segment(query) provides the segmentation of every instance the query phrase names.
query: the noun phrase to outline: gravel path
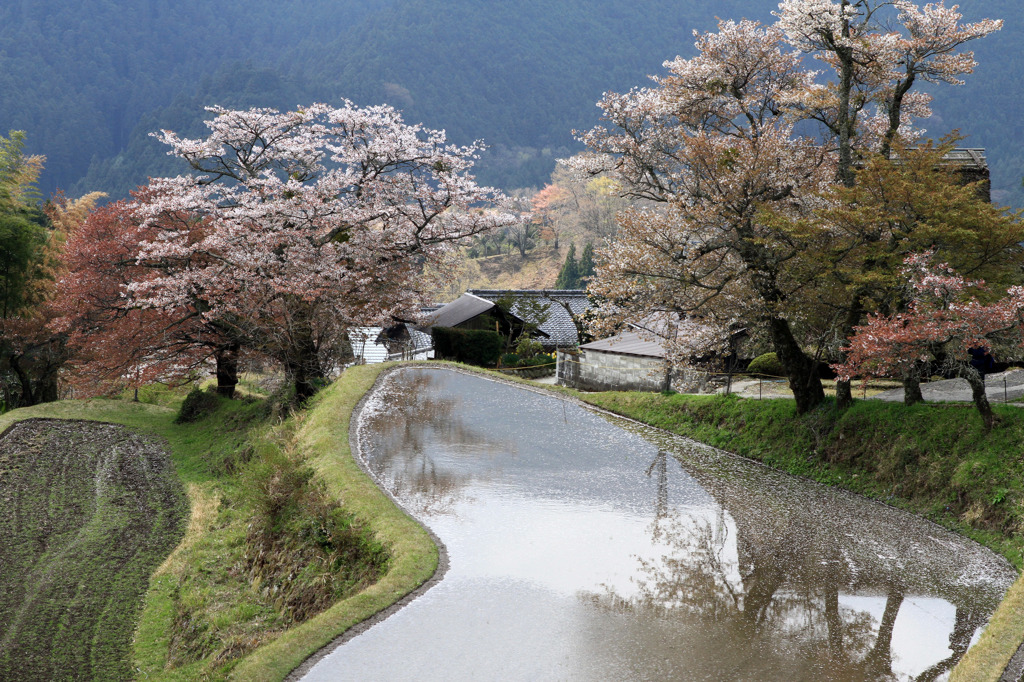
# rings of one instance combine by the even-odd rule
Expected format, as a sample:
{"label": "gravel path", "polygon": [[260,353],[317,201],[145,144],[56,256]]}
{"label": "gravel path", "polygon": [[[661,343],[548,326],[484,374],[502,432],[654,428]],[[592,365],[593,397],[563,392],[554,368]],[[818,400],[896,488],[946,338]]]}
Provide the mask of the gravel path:
{"label": "gravel path", "polygon": [[[993,403],[1011,402],[1024,396],[1024,370],[1015,369],[986,376],[986,393],[989,401]],[[923,398],[929,402],[972,402],[972,396],[970,386],[964,378],[957,378],[926,383],[921,385]],[[904,396],[902,387],[875,395],[873,399],[895,402],[903,401]]]}

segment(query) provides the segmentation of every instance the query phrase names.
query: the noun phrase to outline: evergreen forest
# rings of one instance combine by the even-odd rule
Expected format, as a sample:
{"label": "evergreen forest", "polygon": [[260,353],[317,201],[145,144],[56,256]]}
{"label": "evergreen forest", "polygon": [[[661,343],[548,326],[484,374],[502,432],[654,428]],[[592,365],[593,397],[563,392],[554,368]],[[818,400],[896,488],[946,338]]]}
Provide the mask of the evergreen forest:
{"label": "evergreen forest", "polygon": [[[647,76],[661,73],[664,60],[693,53],[692,31],[715,30],[716,16],[770,20],[776,0],[689,0],[681,3],[664,0],[565,0],[498,3],[475,0],[253,0],[247,3],[213,3],[203,0],[83,1],[16,0],[0,5],[0,130],[26,130],[26,151],[48,157],[39,185],[44,197],[60,187],[74,197],[99,189],[118,199],[150,177],[184,171],[149,134],[163,128],[200,136],[203,106],[288,108],[320,100],[334,105],[346,97],[361,106],[387,102],[403,110],[406,121],[446,129],[452,141],[463,144],[482,138],[489,146],[478,167],[479,180],[505,188],[542,187],[558,159],[581,150],[571,131],[589,129],[599,120],[596,102],[606,90],[621,91],[648,84]],[[1024,55],[1018,48],[1024,33],[1018,5],[1010,0],[963,0],[965,20],[992,17],[1005,19],[1004,30],[975,45],[979,67],[963,87],[938,87],[928,130],[938,138],[955,128],[967,136],[962,145],[987,148],[997,203],[1024,206],[1022,151],[1006,141],[1021,138],[1019,75]]]}

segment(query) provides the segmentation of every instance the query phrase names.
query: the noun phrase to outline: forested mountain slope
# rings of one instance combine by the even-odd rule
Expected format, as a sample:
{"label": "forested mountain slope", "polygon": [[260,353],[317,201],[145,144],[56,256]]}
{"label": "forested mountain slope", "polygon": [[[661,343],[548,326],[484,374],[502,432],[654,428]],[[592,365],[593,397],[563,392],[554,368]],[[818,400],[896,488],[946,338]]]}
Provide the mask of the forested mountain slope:
{"label": "forested mountain slope", "polygon": [[[387,4],[376,0],[253,0],[243,3],[226,3],[205,0],[11,0],[0,3],[0,129],[26,129],[30,151],[49,157],[42,183],[44,191],[73,185],[92,163],[114,156],[128,144],[143,116],[167,106],[180,97],[194,98],[201,89],[203,77],[222,73],[225,65],[248,62],[287,71],[299,54],[312,54],[320,46]],[[132,158],[132,185],[145,181],[149,168]]]}
{"label": "forested mountain slope", "polygon": [[925,124],[930,134],[940,136],[955,128],[968,137],[962,145],[987,148],[992,173],[994,201],[1024,208],[1024,118],[1020,115],[1024,107],[1024,86],[1021,81],[1024,65],[1024,8],[1018,0],[960,0],[961,9],[966,18],[975,20],[984,17],[1004,19],[1005,25],[1001,31],[972,45],[979,64],[974,74],[968,77],[964,86],[957,87],[943,86],[932,89],[936,98],[933,118]]}
{"label": "forested mountain slope", "polygon": [[346,92],[359,101],[389,101],[404,108],[408,118],[446,129],[457,140],[485,139],[494,149],[502,172],[495,173],[485,166],[484,175],[506,187],[535,185],[543,181],[552,168],[552,156],[563,156],[577,149],[571,130],[590,128],[597,120],[596,102],[605,90],[621,90],[646,83],[646,75],[660,71],[662,62],[692,48],[691,30],[714,27],[714,13],[726,16],[739,13],[745,3],[734,0],[683,2],[668,0],[524,0],[513,4],[476,0],[404,0],[371,17],[357,37],[359,47],[349,52],[337,44],[327,51],[322,70],[311,64],[309,72],[320,81],[337,72]]}
{"label": "forested mountain slope", "polygon": [[[603,91],[646,85],[646,75],[660,73],[663,60],[692,53],[692,30],[713,30],[716,17],[769,19],[777,0],[554,0],[505,3],[471,0],[255,0],[245,3],[222,3],[209,0],[82,0],[76,3],[18,0],[0,6],[0,129],[26,129],[30,150],[49,157],[42,188],[47,192],[59,186],[81,192],[99,188],[120,195],[152,175],[175,171],[149,132],[161,127],[198,133],[203,105],[287,107],[316,100],[336,102],[343,96],[365,105],[385,101],[403,109],[407,119],[446,129],[457,143],[483,138],[493,147],[480,166],[480,179],[507,187],[539,185],[548,177],[555,158],[577,150],[571,129],[589,127],[597,121],[596,101]],[[963,0],[960,4],[968,19],[995,17],[1007,20],[1003,31],[975,45],[981,65],[964,88],[937,87],[936,118],[926,126],[938,136],[957,126],[970,136],[965,144],[989,148],[997,199],[1024,206],[1019,180],[1024,173],[1024,154],[1006,142],[1018,138],[1024,127],[1017,114],[1023,95],[1016,75],[1024,57],[1024,29],[1014,0]]]}

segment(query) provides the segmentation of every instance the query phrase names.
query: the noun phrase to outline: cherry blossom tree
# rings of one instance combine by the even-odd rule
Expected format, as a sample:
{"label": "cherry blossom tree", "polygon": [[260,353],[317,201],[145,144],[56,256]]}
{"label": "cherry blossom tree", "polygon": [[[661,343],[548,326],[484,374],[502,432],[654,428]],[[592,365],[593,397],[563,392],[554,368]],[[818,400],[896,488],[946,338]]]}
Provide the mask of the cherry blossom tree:
{"label": "cherry blossom tree", "polygon": [[989,304],[981,303],[975,294],[984,291],[984,281],[966,279],[946,263],[934,264],[934,252],[910,255],[905,261],[905,274],[909,283],[909,304],[905,312],[869,316],[867,324],[857,327],[855,335],[850,339],[846,361],[832,366],[841,377],[919,377],[929,365],[940,357],[970,383],[973,400],[987,428],[991,428],[996,420],[986,396],[983,375],[970,364],[970,349],[988,347],[995,341],[1017,346],[1024,345],[1024,287],[1014,286],[1008,289],[1005,296]]}
{"label": "cherry blossom tree", "polygon": [[581,137],[596,154],[578,158],[573,165],[587,172],[615,171],[628,195],[656,203],[657,208],[623,211],[615,244],[600,251],[591,290],[608,302],[603,311],[609,324],[661,316],[666,327],[676,325],[680,319],[698,318],[701,329],[717,329],[719,334],[674,335],[670,351],[675,358],[708,354],[711,338],[724,346],[733,323],[740,319],[757,320],[765,328],[788,374],[799,412],[808,411],[824,399],[815,361],[803,351],[792,327],[786,305],[792,291],[803,285],[786,266],[807,249],[807,237],[783,221],[762,221],[764,206],[774,206],[780,215],[800,214],[835,177],[835,162],[825,147],[794,132],[799,118],[777,104],[811,88],[814,75],[800,68],[799,57],[782,48],[782,31],[750,21],[722,21],[718,33],[697,36],[697,57],[665,63],[670,75],[654,79],[658,87],[607,95],[600,104],[611,127],[598,126]]}
{"label": "cherry blossom tree", "polygon": [[[973,58],[958,47],[999,28],[999,21],[962,25],[956,7],[870,0],[783,0],[774,26],[764,27],[754,21],[720,22],[718,33],[697,35],[697,57],[666,62],[669,75],[654,78],[655,87],[607,95],[600,104],[608,124],[580,136],[593,152],[572,162],[576,169],[589,173],[615,171],[628,194],[660,204],[660,209],[625,212],[616,244],[602,252],[593,288],[606,300],[609,324],[653,314],[672,319],[695,317],[704,329],[718,328],[716,345],[723,346],[729,329],[738,321],[764,329],[785,369],[801,413],[825,399],[816,370],[826,347],[804,334],[806,311],[797,306],[839,263],[813,254],[841,257],[852,248],[818,212],[831,205],[828,190],[837,183],[852,187],[857,163],[871,153],[889,154],[895,141],[911,136],[913,118],[928,114],[926,97],[910,91],[918,81],[955,82],[974,67]],[[830,325],[850,328],[863,314],[863,294],[856,291]],[[832,78],[806,68],[800,56],[812,54],[826,64]],[[702,348],[679,347],[676,358],[706,354],[709,334],[702,334]]]}
{"label": "cherry blossom tree", "polygon": [[[130,292],[143,306],[157,308],[194,307],[206,321],[216,321],[247,346],[282,361],[300,399],[311,395],[329,368],[327,355],[346,327],[368,325],[411,310],[436,283],[424,279],[425,265],[443,277],[452,242],[513,222],[509,213],[486,208],[504,199],[497,191],[476,185],[470,172],[481,143],[461,147],[446,143],[444,132],[404,123],[396,110],[387,106],[360,108],[346,101],[339,108],[318,104],[288,112],[265,109],[235,111],[213,106],[206,139],[186,139],[166,130],[156,136],[197,172],[192,175],[153,180],[138,208],[143,225],[158,230],[140,252],[140,262],[161,274],[131,285]],[[188,217],[182,220],[166,221],[168,215]]]}
{"label": "cherry blossom tree", "polygon": [[857,153],[877,151],[888,157],[898,133],[910,133],[914,119],[929,117],[930,95],[912,90],[917,81],[960,85],[962,76],[972,73],[976,65],[972,52],[958,52],[963,45],[1000,29],[1003,21],[986,19],[975,23],[963,23],[957,4],[946,8],[943,1],[920,6],[908,0],[783,0],[779,5],[777,25],[791,46],[824,62],[832,76],[825,84],[815,81],[808,90],[789,102],[820,122],[833,134],[838,152],[838,174],[845,186],[854,184],[853,171]]}
{"label": "cherry blossom tree", "polygon": [[133,202],[118,201],[91,212],[72,228],[60,258],[64,271],[58,282],[54,307],[58,314],[50,327],[66,334],[72,351],[70,380],[80,395],[100,395],[157,381],[172,383],[192,378],[212,359],[216,364],[219,393],[232,398],[237,381],[237,357],[240,344],[213,320],[207,320],[192,306],[141,307],[129,291],[132,286],[157,277],[160,273],[138,262],[140,250],[154,239],[160,230],[157,226],[142,226]]}
{"label": "cherry blossom tree", "polygon": [[[789,45],[822,61],[831,77],[823,84],[819,81],[788,105],[797,107],[811,118],[823,124],[837,151],[837,178],[848,189],[856,184],[855,166],[873,152],[889,159],[894,143],[915,141],[922,131],[914,128],[914,120],[929,117],[931,96],[912,89],[917,82],[962,84],[961,76],[971,73],[976,65],[971,52],[957,52],[961,46],[1001,28],[1002,21],[987,20],[964,24],[957,6],[946,8],[942,2],[919,6],[906,0],[784,0],[775,15]],[[867,289],[854,289],[838,334],[847,337],[866,312]],[[852,400],[849,384],[841,381],[837,388],[840,405],[848,405]],[[870,239],[872,232],[857,236]]]}

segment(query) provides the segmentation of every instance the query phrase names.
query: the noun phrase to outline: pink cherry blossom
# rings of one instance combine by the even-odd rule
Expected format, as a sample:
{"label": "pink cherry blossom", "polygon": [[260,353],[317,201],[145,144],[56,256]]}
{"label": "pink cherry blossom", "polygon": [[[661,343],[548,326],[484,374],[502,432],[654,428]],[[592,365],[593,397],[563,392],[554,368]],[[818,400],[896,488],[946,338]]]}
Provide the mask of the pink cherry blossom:
{"label": "pink cherry blossom", "polygon": [[346,327],[373,325],[398,316],[409,317],[437,284],[431,277],[443,276],[454,242],[511,222],[512,216],[501,208],[502,194],[476,184],[470,172],[482,143],[458,147],[447,142],[444,132],[404,123],[399,113],[389,106],[360,108],[347,101],[337,109],[321,103],[287,112],[265,109],[241,111],[210,107],[209,137],[189,140],[166,130],[155,135],[197,172],[193,175],[154,179],[136,204],[140,221],[157,232],[140,250],[138,260],[158,275],[132,283],[128,291],[144,306],[158,308],[197,306],[204,318],[233,329],[243,343],[280,359],[299,384],[325,374],[331,351]]}

